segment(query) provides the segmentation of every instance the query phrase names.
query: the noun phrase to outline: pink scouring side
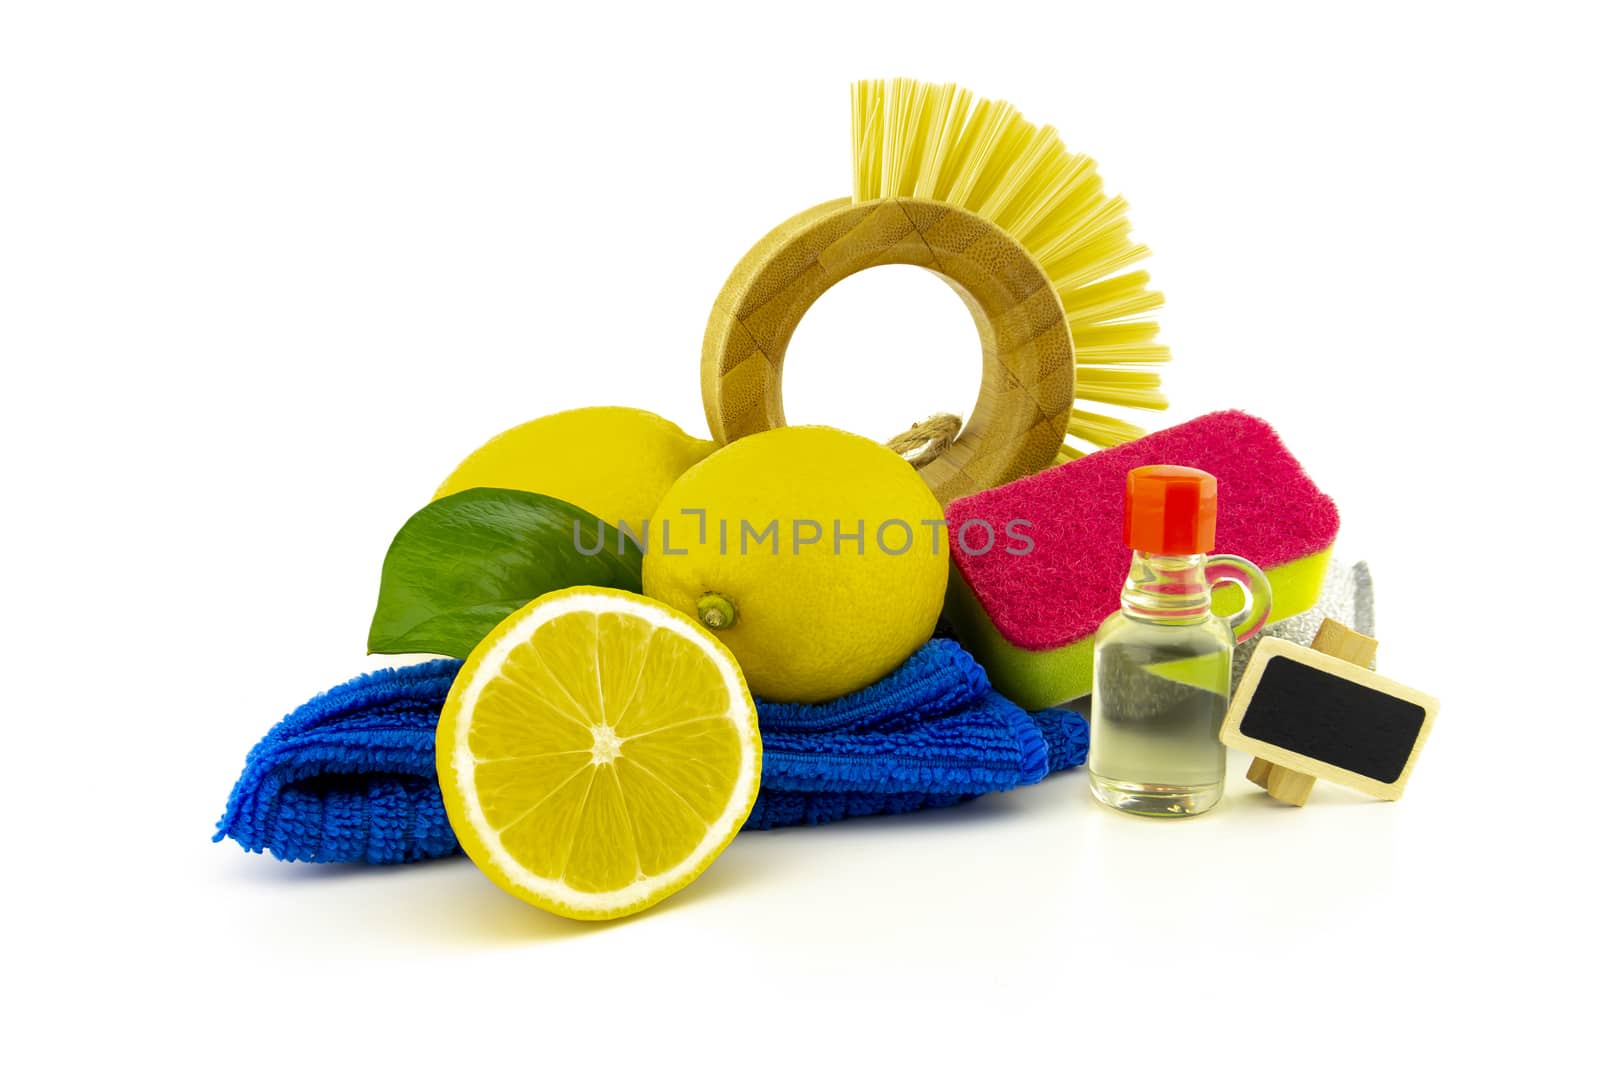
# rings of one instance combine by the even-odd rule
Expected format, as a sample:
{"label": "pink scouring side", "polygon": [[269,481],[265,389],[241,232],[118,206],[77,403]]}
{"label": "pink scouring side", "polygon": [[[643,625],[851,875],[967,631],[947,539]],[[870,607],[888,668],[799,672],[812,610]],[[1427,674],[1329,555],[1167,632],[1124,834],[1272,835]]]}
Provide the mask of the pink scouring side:
{"label": "pink scouring side", "polygon": [[[1267,569],[1309,556],[1332,545],[1340,522],[1334,502],[1316,487],[1267,422],[1239,411],[1223,411],[1201,417],[1114,448],[1100,451],[1012,483],[952,501],[946,509],[955,564],[1002,636],[1015,646],[1034,651],[1052,650],[1090,636],[1106,616],[1117,609],[1130,555],[1122,544],[1121,531],[1126,474],[1131,468],[1152,464],[1184,465],[1206,470],[1218,479],[1217,553],[1239,554]],[[994,548],[981,556],[965,554],[954,543],[963,522],[985,520],[997,532]],[[1007,521],[1025,519],[1035,546],[1027,555],[1007,554]],[[975,528],[968,541],[981,548],[985,536]]]}

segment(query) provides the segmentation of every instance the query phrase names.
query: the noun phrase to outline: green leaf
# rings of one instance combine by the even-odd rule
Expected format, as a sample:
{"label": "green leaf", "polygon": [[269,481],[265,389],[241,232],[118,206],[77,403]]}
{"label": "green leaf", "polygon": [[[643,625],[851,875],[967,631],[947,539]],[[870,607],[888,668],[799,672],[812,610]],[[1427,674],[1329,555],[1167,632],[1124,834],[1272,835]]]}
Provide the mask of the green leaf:
{"label": "green leaf", "polygon": [[[394,538],[383,565],[379,597],[368,637],[368,653],[428,652],[464,658],[498,622],[529,601],[551,591],[581,584],[641,591],[641,554],[635,545],[620,553],[617,530],[580,508],[551,497],[509,489],[473,488],[434,501],[410,518]],[[578,549],[592,550],[603,532],[600,550],[588,556]]]}

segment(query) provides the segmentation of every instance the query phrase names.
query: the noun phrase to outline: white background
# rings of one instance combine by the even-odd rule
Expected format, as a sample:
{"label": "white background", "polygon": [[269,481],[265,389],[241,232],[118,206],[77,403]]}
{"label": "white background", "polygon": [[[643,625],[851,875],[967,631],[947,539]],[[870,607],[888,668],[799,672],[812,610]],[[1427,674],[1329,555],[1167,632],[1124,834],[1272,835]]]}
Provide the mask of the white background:
{"label": "white background", "polygon": [[[1593,1044],[1594,657],[1595,123],[1591,13],[1548,6],[1012,5],[655,5],[645,14],[610,5],[6,4],[0,17],[0,425],[4,466],[5,835],[4,1036],[28,1061],[89,1048],[119,1056],[392,1059],[501,1051],[515,1060],[713,1059],[1174,1061],[1391,1060],[1412,1052],[1576,1053]],[[247,750],[284,712],[366,667],[363,640],[388,538],[460,458],[490,434],[540,414],[597,402],[648,407],[704,434],[696,364],[710,300],[748,245],[792,212],[849,192],[849,80],[898,74],[960,81],[1058,127],[1128,199],[1166,308],[1173,404],[1151,427],[1236,405],[1270,419],[1344,513],[1340,558],[1373,564],[1383,671],[1443,698],[1440,720],[1403,801],[1385,805],[1324,785],[1299,812],[1265,802],[1232,767],[1226,804],[1193,823],[1149,823],[1094,808],[1081,771],[956,811],[741,837],[698,883],[642,917],[600,928],[570,924],[503,896],[465,860],[388,871],[287,866],[207,840]],[[856,277],[821,301],[790,349],[789,415],[887,437],[917,416],[967,403],[977,382],[974,331],[957,299],[909,267]]]}

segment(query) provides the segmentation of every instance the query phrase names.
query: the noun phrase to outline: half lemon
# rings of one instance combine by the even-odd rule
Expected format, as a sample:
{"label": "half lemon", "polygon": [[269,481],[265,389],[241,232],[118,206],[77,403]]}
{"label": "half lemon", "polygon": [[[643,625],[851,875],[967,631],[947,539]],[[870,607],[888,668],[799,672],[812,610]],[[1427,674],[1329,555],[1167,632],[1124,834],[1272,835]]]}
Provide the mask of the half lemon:
{"label": "half lemon", "polygon": [[472,651],[453,684],[437,729],[437,767],[448,818],[465,851],[489,878],[509,893],[556,914],[587,920],[615,918],[650,907],[692,882],[730,842],[748,815],[760,785],[761,745],[755,706],[733,656],[691,618],[639,594],[579,586],[547,594],[508,616]]}

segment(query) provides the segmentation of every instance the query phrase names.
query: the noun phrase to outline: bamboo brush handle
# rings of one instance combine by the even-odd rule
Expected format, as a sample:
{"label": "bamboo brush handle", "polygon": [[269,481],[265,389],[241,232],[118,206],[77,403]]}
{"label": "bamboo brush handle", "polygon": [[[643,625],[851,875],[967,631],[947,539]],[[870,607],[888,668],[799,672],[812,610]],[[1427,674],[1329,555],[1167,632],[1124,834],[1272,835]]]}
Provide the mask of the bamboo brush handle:
{"label": "bamboo brush handle", "polygon": [[[703,399],[711,432],[719,444],[785,424],[780,377],[786,348],[801,318],[823,292],[852,273],[883,264],[912,264],[931,270],[952,286],[972,311],[982,342],[983,373],[978,399],[963,431],[945,452],[920,469],[940,503],[1030,474],[1053,464],[1067,432],[1074,387],[1073,343],[1062,304],[1042,269],[1025,249],[1001,228],[971,212],[944,203],[912,199],[885,199],[860,203],[842,199],[821,204],[784,222],[756,244],[736,266],[715,302],[704,338],[701,368]],[[914,370],[914,352],[905,352],[908,368]]]}

